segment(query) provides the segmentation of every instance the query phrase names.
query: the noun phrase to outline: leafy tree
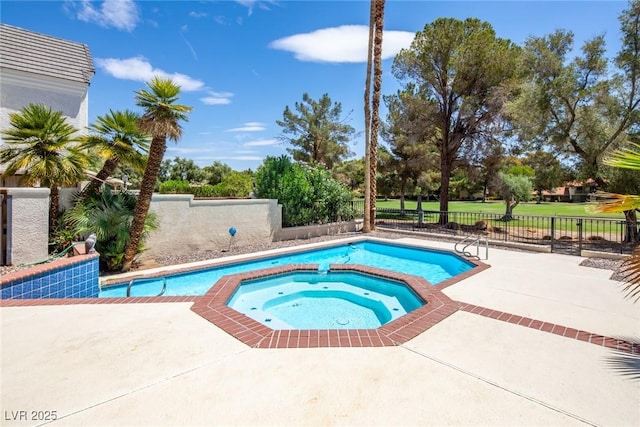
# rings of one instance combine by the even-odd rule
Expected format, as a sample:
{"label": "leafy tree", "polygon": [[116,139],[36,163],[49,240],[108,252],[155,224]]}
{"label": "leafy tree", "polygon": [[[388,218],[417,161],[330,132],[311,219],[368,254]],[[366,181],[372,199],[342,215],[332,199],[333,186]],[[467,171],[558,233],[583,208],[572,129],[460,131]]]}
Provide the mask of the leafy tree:
{"label": "leafy tree", "polygon": [[231,171],[230,173],[226,174],[222,181],[213,187],[216,196],[221,197],[239,197],[244,198],[248,197],[253,190],[253,174],[249,172],[245,172]]}
{"label": "leafy tree", "polygon": [[505,202],[506,208],[505,215],[501,218],[504,222],[513,220],[513,211],[519,203],[529,201],[533,192],[533,188],[530,176],[519,174],[506,173],[500,172],[499,175],[502,185],[500,191],[502,197]]}
{"label": "leafy tree", "polygon": [[82,190],[80,198],[97,193],[102,184],[115,172],[121,162],[138,171],[144,170],[149,143],[148,138],[138,127],[139,115],[129,110],[123,111],[110,111],[106,116],[98,116],[95,122],[89,126],[90,134],[84,137],[80,148],[99,154],[104,160],[103,166],[92,181]]}
{"label": "leafy tree", "polygon": [[198,166],[197,166],[193,160],[184,158],[176,157],[170,163],[168,174],[168,180],[185,180],[194,183],[199,183],[205,181],[206,173]]}
{"label": "leafy tree", "polygon": [[[118,271],[122,266],[124,259],[125,248],[130,239],[129,230],[133,217],[136,203],[136,198],[133,194],[124,192],[113,193],[108,186],[102,193],[91,193],[83,199],[78,201],[64,216],[64,221],[67,225],[66,229],[74,235],[86,238],[90,233],[95,233],[97,239],[95,248],[100,255],[101,271]],[[146,216],[143,235],[137,246],[137,253],[144,251],[143,242],[150,231],[157,229],[158,225],[157,217],[153,212]]]}
{"label": "leafy tree", "polygon": [[344,162],[334,167],[334,176],[341,182],[353,191],[357,191],[362,194],[364,189],[365,165],[364,159],[352,159]]}
{"label": "leafy tree", "polygon": [[622,39],[621,49],[610,65],[606,55],[604,36],[598,36],[584,43],[581,54],[570,60],[569,56],[573,46],[573,32],[560,30],[543,37],[531,37],[526,41],[523,62],[524,68],[531,70],[531,77],[521,86],[522,94],[510,105],[509,110],[521,140],[533,143],[538,146],[546,145],[561,153],[571,153],[581,161],[578,165],[582,178],[594,178],[601,189],[607,187],[602,172],[602,159],[605,154],[623,141],[626,133],[638,128],[640,121],[640,1],[634,0],[620,16]]}
{"label": "leafy tree", "polygon": [[147,83],[149,90],[142,89],[136,93],[136,104],[144,109],[139,125],[141,129],[152,137],[149,155],[137,201],[133,220],[131,224],[130,233],[131,238],[126,247],[122,270],[128,271],[137,252],[140,240],[144,232],[144,225],[166,148],[166,139],[177,141],[183,135],[180,121],[187,120],[187,115],[193,108],[188,106],[177,104],[181,88],[170,80],[156,77]]}
{"label": "leafy tree", "polygon": [[[508,40],[497,38],[491,24],[475,19],[458,20],[449,18],[441,18],[426,26],[422,32],[417,33],[409,49],[403,49],[394,60],[393,73],[399,79],[416,85],[416,93],[431,104],[432,113],[429,119],[434,128],[434,143],[440,153],[440,168],[442,184],[440,195],[440,211],[448,211],[449,183],[454,164],[463,146],[476,144],[501,131],[499,119],[503,104],[510,95],[510,85],[517,76],[517,59],[521,50]],[[445,213],[439,220],[445,224],[448,218]]]}
{"label": "leafy tree", "polygon": [[527,155],[523,162],[527,166],[531,168],[534,172],[533,187],[538,194],[537,204],[542,201],[542,192],[546,190],[551,191],[560,186],[568,179],[568,173],[557,158],[552,154],[541,150],[537,150]]}
{"label": "leafy tree", "polygon": [[[398,189],[401,199],[401,208],[404,212],[404,201],[409,187],[418,181],[425,170],[432,169],[437,161],[437,155],[434,151],[434,147],[431,143],[433,128],[429,123],[430,104],[416,94],[414,85],[409,84],[406,88],[393,95],[383,97],[388,108],[387,121],[383,126],[381,134],[384,140],[389,144],[392,161],[386,163],[384,172],[389,173],[392,168],[399,181]],[[423,190],[419,190],[417,195],[421,195]],[[417,186],[422,189],[424,186]]]}
{"label": "leafy tree", "polygon": [[284,111],[282,120],[276,120],[277,124],[282,127],[283,135],[279,138],[294,147],[286,150],[292,155],[294,160],[306,163],[318,163],[323,164],[329,169],[351,154],[348,143],[354,133],[354,129],[341,118],[342,106],[339,102],[333,103],[326,93],[317,101],[313,100],[306,92],[303,96],[303,102],[296,102],[295,107],[297,114],[287,106]]}
{"label": "leafy tree", "polygon": [[212,165],[206,166],[203,168],[205,175],[205,182],[212,185],[215,185],[223,181],[224,177],[232,171],[231,167],[226,164],[219,161],[215,161]]}
{"label": "leafy tree", "polygon": [[3,134],[3,145],[0,149],[0,163],[6,163],[5,176],[12,176],[19,172],[23,174],[22,181],[28,185],[44,185],[50,189],[49,223],[49,233],[51,237],[57,226],[59,207],[59,186],[74,185],[85,177],[85,168],[88,162],[87,156],[77,145],[79,138],[77,134],[78,130],[68,123],[59,111],[54,111],[42,104],[28,104],[20,112],[10,114],[10,126]]}
{"label": "leafy tree", "polygon": [[319,224],[343,220],[349,220],[353,218],[353,211],[351,207],[351,192],[340,183],[331,177],[329,171],[318,165],[301,165],[293,162],[286,156],[276,157],[267,157],[264,162],[258,169],[255,176],[257,196],[263,198],[277,199],[283,207],[283,226],[293,226]]}

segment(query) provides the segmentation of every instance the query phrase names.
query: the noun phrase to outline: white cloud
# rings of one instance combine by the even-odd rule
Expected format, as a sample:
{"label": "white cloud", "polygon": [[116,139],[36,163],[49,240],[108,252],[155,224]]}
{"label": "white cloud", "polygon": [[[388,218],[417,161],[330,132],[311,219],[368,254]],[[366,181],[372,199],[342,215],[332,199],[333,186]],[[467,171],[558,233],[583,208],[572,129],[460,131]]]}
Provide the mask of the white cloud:
{"label": "white cloud", "polygon": [[210,105],[225,105],[231,103],[231,98],[235,94],[228,92],[217,92],[209,91],[209,96],[204,97],[199,99],[205,104]]}
{"label": "white cloud", "polygon": [[169,73],[154,67],[143,57],[136,57],[127,59],[105,58],[96,58],[95,61],[97,65],[115,78],[145,82],[149,81],[155,76],[167,79],[171,79],[174,83],[180,86],[183,91],[196,91],[204,88],[204,83],[201,81],[180,73]]}
{"label": "white cloud", "polygon": [[80,20],[86,22],[94,22],[101,26],[106,28],[113,27],[122,30],[133,31],[140,20],[139,11],[138,7],[133,0],[104,0],[98,8],[96,8],[97,2],[93,2],[88,0],[82,0],[79,2],[71,2],[68,5],[77,10],[76,16]]}
{"label": "white cloud", "polygon": [[207,13],[205,12],[198,12],[192,11],[189,13],[189,17],[196,18],[202,18],[207,16]]}
{"label": "white cloud", "polygon": [[248,10],[248,16],[252,15],[254,8],[257,7],[264,10],[270,10],[269,3],[274,5],[278,3],[274,0],[262,0],[264,1],[256,0],[234,0],[239,4],[246,7]]}
{"label": "white cloud", "polygon": [[276,139],[261,139],[257,140],[251,141],[244,143],[244,146],[271,146],[278,145],[282,142]]}
{"label": "white cloud", "polygon": [[265,124],[260,122],[247,122],[241,127],[227,129],[226,132],[255,132],[262,131],[266,129]]}
{"label": "white cloud", "polygon": [[[295,58],[301,61],[322,62],[354,63],[367,61],[368,34],[369,30],[368,26],[358,25],[345,25],[343,26],[321,29],[308,33],[297,34],[279,39],[272,42],[267,46],[271,48],[292,52]],[[393,58],[402,48],[408,48],[416,34],[411,32],[385,30],[383,36],[383,47],[382,51],[383,59]]]}

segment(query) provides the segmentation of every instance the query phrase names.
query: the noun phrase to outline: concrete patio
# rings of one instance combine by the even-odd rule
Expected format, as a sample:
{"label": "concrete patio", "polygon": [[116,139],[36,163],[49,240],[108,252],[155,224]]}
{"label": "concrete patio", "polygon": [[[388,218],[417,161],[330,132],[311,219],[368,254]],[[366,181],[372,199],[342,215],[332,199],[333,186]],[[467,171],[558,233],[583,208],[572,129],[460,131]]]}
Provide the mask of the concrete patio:
{"label": "concrete patio", "polygon": [[[2,341],[1,406],[2,426],[45,425],[39,412],[56,411],[56,425],[96,426],[291,425],[506,425],[510,426],[571,425],[637,426],[640,418],[640,363],[635,355],[635,378],[622,370],[621,358],[630,357],[606,346],[460,310],[405,344],[396,347],[354,348],[263,349],[248,347],[190,310],[192,303],[151,303],[141,304],[60,305],[0,308]],[[640,335],[640,305],[623,298],[619,283],[609,280],[610,271],[578,266],[582,258],[562,255],[516,252],[490,248],[489,269],[442,290],[453,300],[609,337],[637,342]],[[451,250],[452,244],[405,238],[407,242]]]}

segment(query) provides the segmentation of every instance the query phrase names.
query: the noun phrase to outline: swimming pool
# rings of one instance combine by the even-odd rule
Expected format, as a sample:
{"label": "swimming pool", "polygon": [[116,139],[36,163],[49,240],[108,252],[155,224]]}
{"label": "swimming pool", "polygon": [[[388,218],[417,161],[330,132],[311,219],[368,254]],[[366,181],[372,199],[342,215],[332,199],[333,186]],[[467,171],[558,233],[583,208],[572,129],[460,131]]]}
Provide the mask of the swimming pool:
{"label": "swimming pool", "polygon": [[[366,240],[349,243],[342,243],[317,249],[306,250],[249,261],[239,262],[183,273],[166,276],[166,291],[164,295],[170,296],[183,295],[204,295],[222,276],[272,267],[293,264],[318,264],[321,271],[327,271],[330,264],[359,264],[421,277],[434,285],[470,270],[476,265],[450,252],[429,249],[395,243]],[[131,289],[131,296],[157,296],[163,287],[164,279],[160,277],[153,280],[147,280],[134,283]],[[102,288],[99,297],[126,297],[127,282]]]}
{"label": "swimming pool", "polygon": [[311,272],[310,271],[288,273],[271,277],[242,281],[226,305],[272,329],[374,329],[384,325],[422,306],[426,303],[404,283],[395,280],[349,271]]}

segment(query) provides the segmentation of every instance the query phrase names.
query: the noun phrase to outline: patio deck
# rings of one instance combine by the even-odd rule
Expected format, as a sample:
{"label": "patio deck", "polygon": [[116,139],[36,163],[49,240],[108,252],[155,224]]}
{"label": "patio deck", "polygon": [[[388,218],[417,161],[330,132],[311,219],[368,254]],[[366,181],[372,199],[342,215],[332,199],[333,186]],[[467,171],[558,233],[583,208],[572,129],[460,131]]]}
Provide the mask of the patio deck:
{"label": "patio deck", "polygon": [[[190,310],[193,302],[125,304],[42,305],[29,307],[0,307],[2,349],[0,414],[3,426],[41,425],[47,421],[37,419],[40,411],[56,411],[56,425],[183,425],[510,425],[637,425],[640,414],[639,360],[605,346],[604,337],[636,342],[640,336],[640,306],[624,299],[618,283],[608,279],[612,272],[579,266],[581,258],[555,254],[538,254],[491,249],[488,262],[492,267],[442,290],[448,297],[466,306],[406,343],[395,347],[266,349],[248,347]],[[450,249],[453,244],[405,238],[407,242]],[[592,333],[588,340],[566,333],[570,329]],[[518,317],[539,321],[541,326],[517,324]],[[623,371],[626,360],[636,371],[635,377]],[[563,335],[553,328],[563,327]]]}

